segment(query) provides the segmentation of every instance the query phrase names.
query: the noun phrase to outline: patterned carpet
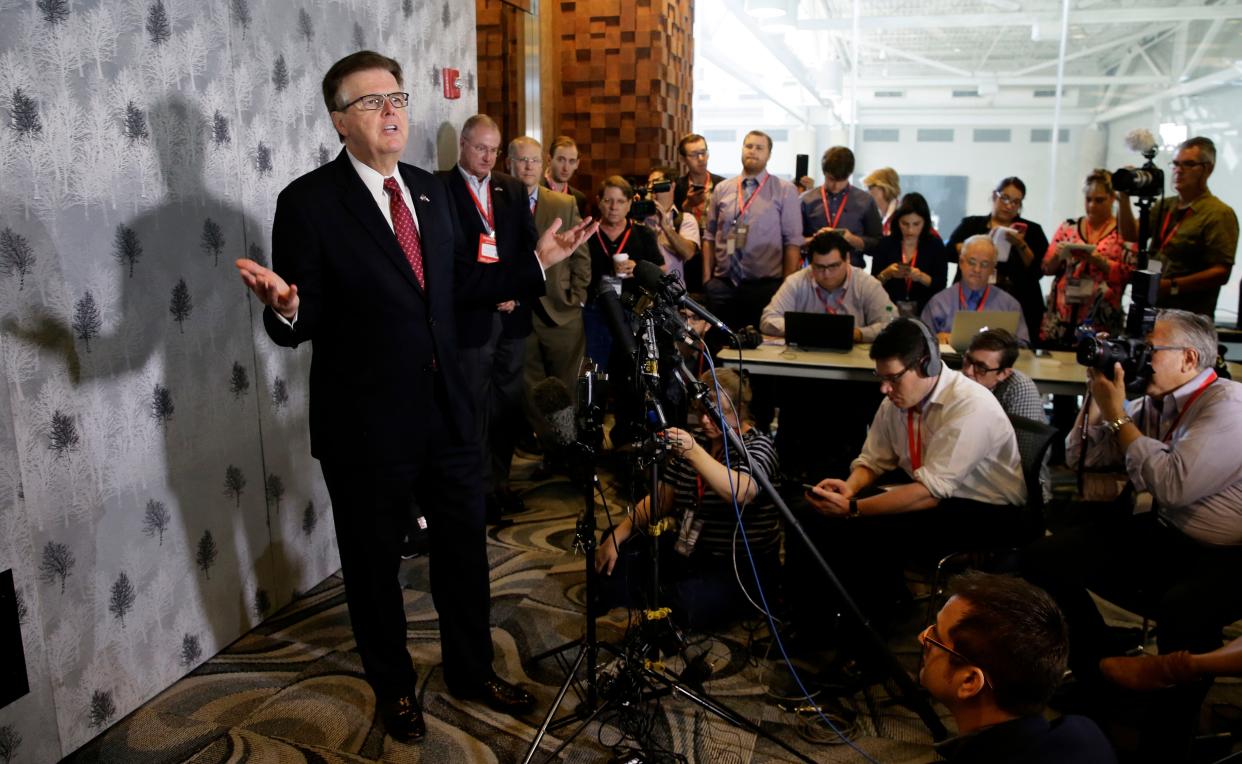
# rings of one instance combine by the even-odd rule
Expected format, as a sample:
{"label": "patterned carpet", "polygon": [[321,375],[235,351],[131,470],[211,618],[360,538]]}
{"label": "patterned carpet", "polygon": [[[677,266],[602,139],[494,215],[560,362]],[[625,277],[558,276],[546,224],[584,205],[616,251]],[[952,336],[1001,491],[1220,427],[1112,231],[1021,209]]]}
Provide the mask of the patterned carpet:
{"label": "patterned carpet", "polygon": [[[409,650],[419,670],[421,696],[428,723],[428,737],[417,745],[403,745],[385,735],[353,641],[340,574],[331,577],[75,753],[66,761],[138,764],[252,762],[520,762],[566,674],[555,659],[532,665],[525,658],[583,635],[584,560],[569,553],[581,497],[566,479],[519,483],[529,509],[510,527],[489,530],[493,603],[491,613],[498,674],[527,686],[538,698],[533,715],[517,720],[449,696],[441,678],[437,617],[430,598],[426,557],[403,564]],[[788,752],[709,713],[684,698],[667,697],[633,712],[608,711],[579,735],[558,758],[563,761],[606,761],[618,750],[637,745],[621,731],[646,734],[650,744],[684,756],[687,761],[736,762],[796,760]],[[708,650],[713,671],[703,690],[816,761],[863,761],[847,747],[810,742],[830,736],[819,726],[778,708],[767,687],[789,683],[778,662],[751,656],[771,648],[752,644],[752,634],[764,631],[757,620],[720,635],[690,635],[687,657]],[[885,704],[882,688],[876,691],[881,729],[878,735],[868,714],[859,715],[860,747],[884,762],[919,762],[933,759],[928,732],[907,709]],[[616,611],[600,622],[601,638],[618,639],[624,631],[625,613]],[[574,727],[549,735],[535,761],[543,761]],[[615,484],[604,485],[613,513],[622,505]],[[514,477],[529,476],[534,462],[518,459]],[[913,670],[918,659],[908,636],[904,658]],[[578,700],[571,690],[562,708],[571,709]],[[677,671],[684,665],[675,657],[668,666]],[[606,523],[601,505],[598,523]]]}
{"label": "patterned carpet", "polygon": [[[355,648],[339,574],[331,577],[72,755],[67,761],[136,764],[254,762],[326,764],[364,762],[521,762],[564,678],[564,665],[553,658],[533,665],[528,657],[582,636],[585,574],[583,556],[569,553],[581,497],[566,479],[518,482],[529,509],[506,528],[488,530],[493,601],[491,615],[498,673],[527,687],[538,697],[535,713],[517,720],[449,696],[439,673],[440,653],[436,615],[429,592],[427,559],[417,558],[403,564],[409,650],[419,670],[421,698],[429,729],[425,742],[406,746],[386,736]],[[703,691],[818,763],[865,761],[816,720],[781,708],[806,704],[777,697],[792,694],[789,674],[780,661],[764,658],[774,650],[759,619],[721,634],[688,634],[687,658],[706,652],[712,671]],[[611,709],[582,731],[556,759],[571,762],[602,762],[637,746],[635,735],[644,735],[648,748],[666,751],[665,761],[744,763],[796,761],[795,757],[768,740],[726,722],[684,698],[667,697],[632,710]],[[837,710],[853,718],[856,744],[876,761],[900,763],[935,761],[930,735],[912,712],[888,700],[882,687],[873,687],[874,717],[861,696],[846,700]],[[1205,729],[1214,726],[1209,715],[1238,705],[1242,684],[1222,679],[1205,705]],[[914,635],[921,626],[921,612],[893,640],[894,653],[913,672],[918,666]],[[626,629],[626,614],[618,610],[600,620],[600,638],[618,642]],[[547,736],[534,761],[545,761],[576,724]],[[623,504],[617,484],[605,477],[605,495],[614,514]],[[529,476],[535,463],[518,459],[514,477]],[[1135,623],[1125,612],[1109,612],[1112,622]],[[571,690],[562,709],[571,710],[579,700]],[[601,655],[603,671],[613,673],[612,657]],[[668,668],[679,671],[685,663],[674,657]],[[600,504],[597,523],[607,524]]]}

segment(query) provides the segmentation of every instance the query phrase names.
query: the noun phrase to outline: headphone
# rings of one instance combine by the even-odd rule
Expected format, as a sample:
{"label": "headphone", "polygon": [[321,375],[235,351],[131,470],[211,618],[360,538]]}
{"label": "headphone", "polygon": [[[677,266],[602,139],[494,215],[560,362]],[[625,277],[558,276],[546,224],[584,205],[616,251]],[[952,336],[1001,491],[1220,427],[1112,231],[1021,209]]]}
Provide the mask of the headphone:
{"label": "headphone", "polygon": [[912,318],[901,318],[900,321],[906,321],[917,327],[924,338],[929,352],[916,367],[923,377],[933,377],[939,375],[944,368],[939,349],[939,344],[927,326],[919,320]]}

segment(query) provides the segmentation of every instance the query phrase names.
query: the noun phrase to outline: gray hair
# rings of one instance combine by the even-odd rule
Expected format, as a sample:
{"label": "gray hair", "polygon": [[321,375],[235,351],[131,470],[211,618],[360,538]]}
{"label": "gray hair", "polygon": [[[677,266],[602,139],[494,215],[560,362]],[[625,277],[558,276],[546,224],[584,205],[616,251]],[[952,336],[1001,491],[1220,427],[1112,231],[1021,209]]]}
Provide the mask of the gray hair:
{"label": "gray hair", "polygon": [[480,113],[472,116],[467,119],[463,125],[460,135],[464,140],[474,129],[488,129],[500,133],[500,129],[498,125],[490,116]]}
{"label": "gray hair", "polygon": [[1202,160],[1214,166],[1216,158],[1216,149],[1214,143],[1211,139],[1201,136],[1197,136],[1188,139],[1181,143],[1178,148],[1179,150],[1193,148],[1199,148]]}
{"label": "gray hair", "polygon": [[1214,324],[1209,318],[1189,311],[1177,309],[1164,309],[1157,312],[1157,321],[1169,323],[1178,341],[1185,347],[1195,351],[1197,358],[1197,367],[1200,372],[1215,365],[1219,352],[1218,336]]}
{"label": "gray hair", "polygon": [[995,259],[998,254],[994,243],[990,235],[984,234],[976,234],[968,238],[963,242],[961,252],[963,256],[971,247],[986,245],[991,252],[991,256]]}

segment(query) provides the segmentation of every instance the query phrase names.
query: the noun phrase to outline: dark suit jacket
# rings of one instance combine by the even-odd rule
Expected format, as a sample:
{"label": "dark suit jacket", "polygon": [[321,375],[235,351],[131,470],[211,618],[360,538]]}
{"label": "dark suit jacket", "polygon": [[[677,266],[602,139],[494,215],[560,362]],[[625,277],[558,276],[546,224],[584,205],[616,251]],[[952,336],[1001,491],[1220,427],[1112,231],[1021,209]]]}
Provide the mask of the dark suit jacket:
{"label": "dark suit jacket", "polygon": [[[689,192],[689,175],[685,174],[676,179],[674,187],[674,205],[681,209],[683,208],[686,197]],[[709,173],[710,178],[712,179],[713,187],[722,183],[727,179],[713,173]]]}
{"label": "dark suit jacket", "polygon": [[[494,171],[491,176],[493,214],[499,263],[487,264],[477,262],[479,236],[485,232],[484,223],[460,170],[455,167],[436,173],[448,191],[464,236],[466,247],[459,255],[458,273],[484,271],[520,261],[533,260],[538,239],[524,184],[511,176]],[[475,348],[482,346],[490,335],[496,303],[515,298],[519,303],[513,313],[501,314],[504,337],[519,338],[527,336],[531,330],[531,304],[545,292],[542,281],[536,285],[514,285],[509,294],[500,300],[480,301],[465,295],[458,295],[458,347]]]}
{"label": "dark suit jacket", "polygon": [[467,248],[443,185],[425,170],[402,163],[398,167],[412,198],[421,237],[426,289],[422,289],[382,213],[342,149],[337,159],[293,181],[279,195],[271,239],[274,271],[299,289],[300,307],[294,327],[289,327],[268,307],[264,312],[264,326],[275,343],[291,347],[311,340],[313,352],[310,380],[310,430],[312,455],[320,459],[398,463],[417,461],[427,448],[428,422],[438,405],[463,444],[474,439],[474,414],[457,355],[455,296],[499,302],[513,288],[543,288],[539,266],[533,255],[486,271],[475,269],[456,274],[454,265]]}
{"label": "dark suit jacket", "polygon": [[[586,301],[591,277],[591,260],[588,245],[584,242],[570,257],[546,270],[546,292],[539,300],[544,314],[554,325],[561,325],[581,314],[583,305]],[[537,188],[538,200],[534,218],[537,231],[542,234],[559,216],[562,230],[577,224],[581,220],[574,198],[541,186]]]}

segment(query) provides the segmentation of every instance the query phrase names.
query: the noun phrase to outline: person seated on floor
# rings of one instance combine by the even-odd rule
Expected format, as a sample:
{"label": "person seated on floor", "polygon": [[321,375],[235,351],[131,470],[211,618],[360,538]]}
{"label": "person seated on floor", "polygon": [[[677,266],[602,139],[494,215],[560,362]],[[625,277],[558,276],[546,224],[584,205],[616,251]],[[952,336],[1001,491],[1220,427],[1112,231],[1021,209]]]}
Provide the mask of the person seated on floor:
{"label": "person seated on floor", "polygon": [[[987,329],[974,336],[963,358],[962,370],[965,375],[992,391],[1007,415],[1019,417],[1046,424],[1042,398],[1033,380],[1013,366],[1019,355],[1019,344],[1015,335],[1003,329]],[[1051,499],[1050,478],[1046,462],[1041,468],[1040,479],[1045,500]],[[1035,448],[1022,433],[1017,433],[1019,449],[1025,460],[1028,447]]]}
{"label": "person seated on floor", "polygon": [[[805,527],[857,603],[881,622],[892,615],[891,604],[909,597],[903,578],[903,561],[912,556],[938,558],[949,552],[1005,545],[1021,533],[1021,513],[1014,508],[1027,500],[1015,433],[998,401],[987,390],[942,364],[930,331],[915,319],[898,318],[878,336],[870,351],[884,398],[876,412],[865,441],[847,479],[825,478],[804,494],[814,513],[806,513]],[[816,586],[802,606],[823,610],[821,576],[797,544],[788,549],[789,580],[813,581]],[[899,469],[910,482],[879,492],[868,492],[878,479]]]}
{"label": "person seated on floor", "polygon": [[[710,371],[699,377],[731,428],[740,434],[747,453],[725,450],[725,438],[718,421],[702,411],[701,428],[692,433],[676,427],[663,432],[673,456],[661,470],[656,517],[652,517],[650,495],[638,502],[633,511],[600,539],[594,566],[602,574],[600,611],[619,605],[634,607],[669,606],[675,623],[697,630],[712,629],[751,612],[749,601],[760,603],[754,577],[757,572],[766,593],[776,593],[782,525],[776,508],[751,476],[760,470],[769,477],[777,473],[777,457],[769,436],[753,426],[748,409],[751,397],[749,382],[734,370],[720,368],[714,381]],[[659,536],[660,602],[650,602],[651,540],[647,530],[654,521],[669,515],[678,517],[679,531]],[[744,536],[738,532],[740,511]]]}
{"label": "person seated on floor", "polygon": [[[1113,653],[1109,631],[1088,590],[1158,621],[1157,641],[1161,652],[1208,652],[1220,646],[1222,628],[1242,616],[1242,518],[1242,451],[1237,445],[1238,422],[1242,422],[1242,384],[1218,378],[1213,368],[1217,354],[1217,334],[1210,319],[1183,310],[1160,310],[1148,338],[1151,352],[1145,395],[1127,402],[1125,371],[1116,363],[1110,376],[1088,369],[1090,395],[1067,439],[1067,463],[1076,466],[1085,447],[1085,468],[1122,467],[1128,488],[1116,500],[1118,511],[1101,521],[1076,527],[1039,540],[1023,554],[1023,575],[1052,594],[1068,618],[1072,630],[1071,665],[1084,699],[1101,691],[1099,660]],[[1165,761],[1182,760],[1192,737],[1207,683],[1201,682],[1168,694],[1152,712],[1159,734],[1144,751]]]}
{"label": "person seated on floor", "polygon": [[934,621],[918,637],[922,647],[921,685],[952,713],[959,734],[935,745],[937,753],[951,764],[1108,764],[1116,761],[1114,750],[1097,725],[1087,717],[1070,715],[1048,721],[1042,713],[1065,672],[1068,652],[1068,629],[1060,610],[1046,593],[1021,579],[972,571],[952,579],[949,589],[950,596]]}
{"label": "person seated on floor", "polygon": [[960,282],[949,286],[932,297],[922,311],[922,322],[931,328],[941,343],[948,343],[957,312],[969,310],[1010,311],[1019,313],[1017,336],[1021,345],[1029,345],[1030,337],[1020,304],[1017,299],[993,283],[997,265],[997,251],[991,237],[980,234],[968,238],[963,244],[959,259]]}
{"label": "person seated on floor", "polygon": [[1238,637],[1224,646],[1210,652],[1198,654],[1183,650],[1159,655],[1146,653],[1135,656],[1108,657],[1100,661],[1100,671],[1104,677],[1115,684],[1131,691],[1142,692],[1195,683],[1206,677],[1221,676],[1242,676],[1242,637]]}
{"label": "person seated on floor", "polygon": [[862,268],[849,264],[854,249],[841,233],[824,230],[813,237],[808,246],[811,265],[787,276],[761,315],[760,331],[768,335],[785,336],[785,313],[790,312],[811,312],[854,316],[854,342],[872,342],[883,328],[887,317],[896,314],[896,309],[879,281]]}

